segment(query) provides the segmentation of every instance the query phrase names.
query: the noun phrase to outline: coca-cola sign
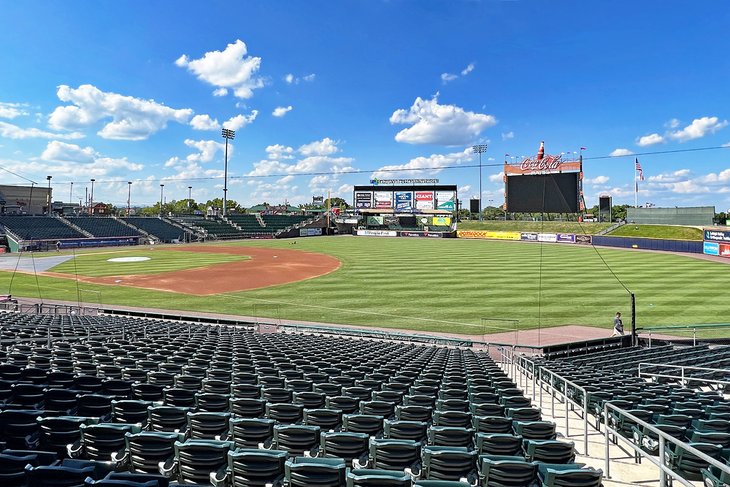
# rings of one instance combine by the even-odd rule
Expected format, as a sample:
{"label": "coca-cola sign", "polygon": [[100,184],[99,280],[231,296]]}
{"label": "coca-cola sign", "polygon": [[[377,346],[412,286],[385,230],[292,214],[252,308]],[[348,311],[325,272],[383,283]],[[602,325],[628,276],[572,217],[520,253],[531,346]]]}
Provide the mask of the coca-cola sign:
{"label": "coca-cola sign", "polygon": [[581,172],[581,161],[564,161],[561,155],[546,155],[540,159],[536,158],[526,158],[521,163],[513,165],[506,163],[504,167],[505,176],[515,175],[536,174],[542,174],[566,172]]}
{"label": "coca-cola sign", "polygon": [[558,171],[562,161],[562,155],[545,155],[542,159],[532,158],[527,158],[523,160],[519,168],[524,171]]}

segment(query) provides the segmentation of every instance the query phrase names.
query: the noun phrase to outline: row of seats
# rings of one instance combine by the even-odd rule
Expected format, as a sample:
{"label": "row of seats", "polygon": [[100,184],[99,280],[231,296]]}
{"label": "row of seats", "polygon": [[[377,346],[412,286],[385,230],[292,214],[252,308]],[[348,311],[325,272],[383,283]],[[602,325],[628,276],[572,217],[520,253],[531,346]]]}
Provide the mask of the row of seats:
{"label": "row of seats", "polygon": [[[12,449],[54,452],[62,461],[112,462],[114,471],[161,473],[171,480],[184,483],[258,485],[236,475],[228,457],[253,449],[259,456],[274,452],[301,471],[282,477],[291,485],[345,485],[349,481],[356,485],[377,485],[369,475],[409,477],[408,482],[427,480],[459,481],[463,478],[489,486],[484,466],[498,456],[508,456],[537,479],[574,479],[588,475],[600,484],[600,472],[575,465],[572,444],[556,439],[554,423],[548,423],[485,353],[427,346],[289,334],[261,335],[233,327],[167,323],[176,333],[165,335],[162,321],[113,317],[30,318],[9,312],[0,316],[7,333],[31,338],[15,340],[0,367],[0,438]],[[50,344],[40,340],[45,329],[33,326],[40,319],[53,332]],[[339,473],[322,484],[322,462]],[[362,472],[375,469],[386,474]]]}
{"label": "row of seats", "polygon": [[175,226],[160,218],[152,217],[129,217],[122,220],[127,223],[141,230],[163,242],[168,243],[175,241],[180,241],[184,240],[185,231],[179,227]]}
{"label": "row of seats", "polygon": [[[538,364],[571,381],[582,389],[566,384],[561,380],[539,368],[540,378],[580,404],[587,402],[589,412],[595,419],[595,425],[599,430],[605,421],[624,438],[635,443],[640,449],[651,455],[659,455],[659,438],[651,429],[640,425],[620,412],[609,410],[609,416],[605,417],[605,404],[609,403],[657,429],[730,466],[730,401],[724,398],[722,391],[712,387],[692,388],[686,385],[700,385],[689,380],[682,384],[677,381],[647,380],[637,375],[639,363],[674,364],[729,365],[730,347],[722,346],[710,348],[705,345],[690,347],[663,346],[652,348],[629,347],[621,350],[599,351],[575,358],[549,361],[537,359]],[[714,475],[707,462],[675,445],[667,444],[666,458],[672,469],[688,480],[707,480]],[[718,468],[713,478],[723,477]],[[640,463],[641,457],[637,452],[635,459]]]}
{"label": "row of seats", "polygon": [[114,218],[108,217],[100,217],[83,216],[79,217],[65,217],[69,222],[96,237],[102,238],[105,237],[141,237],[140,233],[129,226]]}
{"label": "row of seats", "polygon": [[87,236],[76,230],[57,218],[45,216],[26,216],[2,215],[0,218],[0,226],[13,234],[19,238],[25,240],[55,240],[77,238],[85,238]]}

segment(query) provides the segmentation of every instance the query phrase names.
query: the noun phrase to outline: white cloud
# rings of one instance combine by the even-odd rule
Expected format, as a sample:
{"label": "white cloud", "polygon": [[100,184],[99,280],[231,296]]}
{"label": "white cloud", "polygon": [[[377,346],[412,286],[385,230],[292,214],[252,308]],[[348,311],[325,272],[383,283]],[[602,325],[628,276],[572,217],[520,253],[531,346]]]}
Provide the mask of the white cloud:
{"label": "white cloud", "polygon": [[302,81],[309,82],[313,82],[316,78],[316,74],[312,73],[305,75],[300,78],[291,73],[287,73],[282,79],[288,84],[298,84]]}
{"label": "white cloud", "polygon": [[221,128],[221,127],[217,119],[212,119],[209,115],[205,114],[203,115],[195,115],[190,122],[193,129],[198,130],[217,130]]}
{"label": "white cloud", "polygon": [[220,96],[226,95],[228,90],[232,90],[236,97],[245,99],[253,97],[253,90],[264,86],[264,79],[257,76],[261,62],[261,57],[248,56],[248,50],[246,45],[242,40],[237,40],[222,51],[214,51],[206,52],[201,58],[191,60],[184,54],[174,62],[177,66],[186,68],[201,80],[210,84],[217,88],[213,95]]}
{"label": "white cloud", "polygon": [[504,133],[501,134],[501,136],[503,141],[514,138],[514,132],[512,131]]}
{"label": "white cloud", "polygon": [[327,137],[321,140],[312,142],[299,147],[298,152],[304,156],[325,156],[333,154],[339,151],[337,144],[339,143]]}
{"label": "white cloud", "polygon": [[680,120],[677,119],[677,118],[673,118],[671,119],[665,123],[665,127],[672,129],[677,128],[680,124]]}
{"label": "white cloud", "polygon": [[51,174],[58,177],[65,177],[83,179],[104,177],[114,173],[127,176],[130,171],[139,171],[145,168],[143,164],[131,162],[124,158],[111,158],[98,153],[92,147],[83,147],[54,140],[49,142],[39,158],[28,161],[19,162],[19,170],[26,174],[42,175]]}
{"label": "white cloud", "polygon": [[274,174],[293,175],[312,172],[328,173],[332,175],[353,169],[351,165],[353,159],[349,157],[335,157],[331,155],[340,152],[336,142],[329,138],[325,138],[321,140],[302,145],[297,151],[303,158],[296,160],[293,156],[294,150],[290,147],[277,144],[266,148],[268,158],[255,163],[253,170],[248,173],[249,176],[268,176]]}
{"label": "white cloud", "polygon": [[24,109],[28,106],[26,104],[16,103],[12,103],[0,102],[0,118],[13,119],[17,117],[22,116],[28,115],[28,112]]}
{"label": "white cloud", "polygon": [[[219,151],[223,152],[225,148],[225,144],[224,143],[212,140],[199,140],[197,141],[189,139],[185,139],[184,144],[189,147],[195,149],[199,152],[188,155],[186,159],[191,162],[200,162],[207,163],[213,161],[217,152]],[[228,154],[229,152],[229,159],[233,152],[233,146],[229,144]]]}
{"label": "white cloud", "polygon": [[5,122],[0,122],[0,137],[12,139],[42,138],[51,139],[67,139],[65,140],[85,138],[83,134],[79,132],[61,133],[55,133],[42,130],[35,128],[21,128],[16,125]]}
{"label": "white cloud", "polygon": [[252,110],[250,114],[245,116],[241,114],[231,118],[227,121],[223,123],[223,127],[235,131],[240,129],[247,125],[251,124],[256,118],[258,114],[258,110]]}
{"label": "white cloud", "polygon": [[228,89],[224,88],[218,88],[214,90],[212,94],[216,97],[222,97],[227,95],[228,93]]}
{"label": "white cloud", "polygon": [[602,185],[606,184],[609,180],[609,176],[600,175],[596,177],[591,179],[590,178],[586,179],[585,178],[585,183],[595,185]]}
{"label": "white cloud", "polygon": [[412,124],[412,126],[401,130],[395,137],[395,141],[413,144],[427,144],[456,145],[467,144],[477,139],[483,130],[496,124],[495,116],[467,111],[462,108],[454,105],[439,105],[437,93],[431,100],[424,100],[417,96],[410,109],[398,109],[390,117],[390,124]]}
{"label": "white cloud", "polygon": [[157,102],[109,92],[104,92],[92,85],[86,84],[74,89],[64,84],[58,87],[57,95],[60,100],[72,104],[58,107],[49,115],[49,127],[58,130],[70,130],[89,126],[101,120],[111,118],[111,122],[107,123],[97,134],[103,138],[121,140],[143,140],[158,131],[166,127],[168,122],[187,123],[194,112],[190,109],[173,109]]}
{"label": "white cloud", "polygon": [[294,148],[286,146],[279,144],[274,144],[276,145],[267,146],[265,150],[266,150],[269,159],[277,160],[282,159],[293,159]]}
{"label": "white cloud", "polygon": [[693,120],[693,122],[682,129],[669,133],[669,137],[680,142],[684,142],[703,137],[709,134],[713,134],[728,125],[728,121],[724,120],[720,121],[718,117],[703,117]]}
{"label": "white cloud", "polygon": [[469,193],[470,190],[471,192],[471,185],[463,185],[465,186],[458,187],[458,193],[465,194]]}
{"label": "white cloud", "polygon": [[459,152],[444,154],[433,154],[429,156],[420,156],[412,159],[406,163],[397,165],[386,165],[373,172],[372,178],[390,178],[399,175],[412,175],[435,174],[447,167],[455,166],[474,159],[474,155],[470,147]]}
{"label": "white cloud", "polygon": [[286,114],[294,108],[290,105],[286,107],[276,107],[272,113],[273,116],[276,117],[280,118],[286,115]]}
{"label": "white cloud", "polygon": [[470,63],[461,71],[461,75],[464,76],[468,75],[470,73],[474,70],[475,66],[475,63]]}
{"label": "white cloud", "polygon": [[672,183],[684,180],[690,175],[691,171],[688,169],[682,169],[667,173],[662,173],[648,177],[647,181],[651,182],[666,183]]}
{"label": "white cloud", "polygon": [[624,148],[618,148],[614,150],[609,154],[612,157],[619,157],[632,155],[634,154],[631,150]]}
{"label": "white cloud", "polygon": [[648,135],[642,136],[637,140],[636,144],[641,147],[645,147],[665,142],[665,138],[657,133],[653,133]]}
{"label": "white cloud", "polygon": [[504,172],[498,172],[500,173],[490,175],[489,177],[489,181],[497,183],[499,183],[503,182],[504,178]]}
{"label": "white cloud", "polygon": [[74,144],[70,144],[54,140],[49,142],[40,157],[43,161],[60,162],[67,162],[90,163],[94,161],[97,155],[92,147],[81,148],[80,146]]}
{"label": "white cloud", "polygon": [[445,84],[458,78],[458,75],[450,73],[442,73],[440,77],[441,77],[441,82]]}

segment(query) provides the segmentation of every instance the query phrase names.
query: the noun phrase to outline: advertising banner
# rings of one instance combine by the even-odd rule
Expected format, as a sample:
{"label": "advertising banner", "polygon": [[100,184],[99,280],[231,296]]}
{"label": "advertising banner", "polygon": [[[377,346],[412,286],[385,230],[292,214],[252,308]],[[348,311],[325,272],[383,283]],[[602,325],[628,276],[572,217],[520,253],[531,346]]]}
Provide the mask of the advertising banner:
{"label": "advertising banner", "polygon": [[397,237],[397,231],[381,230],[377,230],[357,229],[357,236],[365,236],[388,237]]}
{"label": "advertising banner", "polygon": [[432,191],[415,191],[415,203],[416,209],[423,210],[434,210],[434,195]]}
{"label": "advertising banner", "polygon": [[436,194],[437,205],[437,209],[442,210],[451,211],[455,211],[456,205],[456,197],[454,192],[450,191],[437,191]]}
{"label": "advertising banner", "polygon": [[401,231],[399,235],[403,237],[418,237],[439,238],[443,237],[441,233],[426,232],[410,231]]}
{"label": "advertising banner", "polygon": [[730,244],[720,244],[719,247],[719,256],[721,257],[730,258]]}
{"label": "advertising banner", "polygon": [[720,243],[716,242],[705,241],[703,245],[703,253],[709,255],[719,256],[719,251]]}
{"label": "advertising banner", "polygon": [[367,209],[372,208],[372,192],[355,192],[355,209]]}
{"label": "advertising banner", "polygon": [[457,238],[484,239],[513,240],[520,240],[522,234],[519,232],[495,231],[483,231],[461,230],[457,230]]}
{"label": "advertising banner", "polygon": [[300,237],[315,236],[321,236],[322,234],[322,228],[301,228],[300,231]]}
{"label": "advertising banner", "polygon": [[397,211],[409,211],[413,209],[413,193],[409,191],[407,192],[401,192],[399,191],[394,193],[395,197],[395,207]]}
{"label": "advertising banner", "polygon": [[374,196],[375,208],[382,208],[380,209],[388,208],[392,208],[393,204],[392,200],[393,194],[391,191],[374,191]]}
{"label": "advertising banner", "polygon": [[552,243],[557,242],[557,235],[555,234],[539,233],[538,236],[538,241],[543,242],[550,242]]}
{"label": "advertising banner", "polygon": [[537,241],[538,239],[538,234],[536,233],[521,233],[520,236],[520,240],[527,241]]}
{"label": "advertising banner", "polygon": [[575,235],[573,234],[557,234],[557,242],[564,243],[574,243],[576,242]]}
{"label": "advertising banner", "polygon": [[449,217],[433,217],[432,220],[432,225],[437,226],[450,226],[451,224],[451,218]]}
{"label": "advertising banner", "polygon": [[557,173],[569,171],[570,172],[578,172],[582,169],[580,161],[562,161],[562,155],[546,155],[541,159],[537,159],[536,157],[524,159],[521,163],[512,165],[505,163],[504,168],[504,172],[505,176],[514,175],[541,174]]}
{"label": "advertising banner", "polygon": [[380,226],[384,224],[384,220],[383,216],[368,216],[366,220],[366,224],[370,226],[370,225],[375,226]]}
{"label": "advertising banner", "polygon": [[592,243],[592,236],[590,235],[575,235],[575,242],[578,244],[591,245]]}
{"label": "advertising banner", "polygon": [[705,230],[704,232],[705,236],[704,240],[718,241],[721,242],[730,242],[730,231],[712,230]]}

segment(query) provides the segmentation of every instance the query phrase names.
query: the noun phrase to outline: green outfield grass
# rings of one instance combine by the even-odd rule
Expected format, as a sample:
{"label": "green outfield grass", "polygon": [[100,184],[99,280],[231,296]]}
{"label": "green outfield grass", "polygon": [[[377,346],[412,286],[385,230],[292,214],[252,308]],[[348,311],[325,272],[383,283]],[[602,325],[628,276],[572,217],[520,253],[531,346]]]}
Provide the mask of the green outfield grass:
{"label": "green outfield grass", "polygon": [[682,240],[703,240],[703,230],[698,228],[681,226],[655,225],[638,225],[629,223],[619,227],[608,234],[614,236],[642,237],[651,238],[671,239]]}
{"label": "green outfield grass", "polygon": [[562,233],[589,234],[592,235],[610,227],[611,223],[588,223],[547,221],[543,222],[537,221],[477,221],[467,220],[458,223],[458,230],[510,231],[529,232]]}
{"label": "green outfield grass", "polygon": [[[108,285],[81,284],[78,290],[73,280],[15,274],[10,290],[11,272],[0,272],[0,293],[9,292],[16,296],[38,297],[74,301],[79,299],[96,303],[148,307],[177,310],[192,310],[313,321],[471,334],[505,331],[498,322],[481,319],[518,319],[520,328],[569,324],[580,324],[610,328],[615,311],[630,312],[630,297],[616,279],[621,279],[637,296],[638,325],[647,325],[727,322],[730,310],[727,292],[730,287],[730,269],[727,265],[679,255],[599,248],[600,256],[611,266],[616,277],[606,267],[594,248],[584,246],[454,239],[424,239],[345,237],[317,237],[292,240],[252,241],[223,244],[241,246],[284,248],[322,252],[337,256],[342,262],[342,268],[331,274],[301,282],[257,290],[202,297]],[[183,254],[178,258],[185,263],[192,254]]]}
{"label": "green outfield grass", "polygon": [[[50,271],[55,272],[93,277],[99,277],[125,275],[153,274],[204,267],[217,264],[249,259],[243,256],[210,253],[190,252],[182,254],[175,250],[166,250],[162,248],[149,248],[137,250],[127,250],[91,252],[77,255],[75,259],[69,260],[50,269]],[[150,260],[136,262],[109,262],[108,259],[118,258],[122,257],[146,257]]]}

